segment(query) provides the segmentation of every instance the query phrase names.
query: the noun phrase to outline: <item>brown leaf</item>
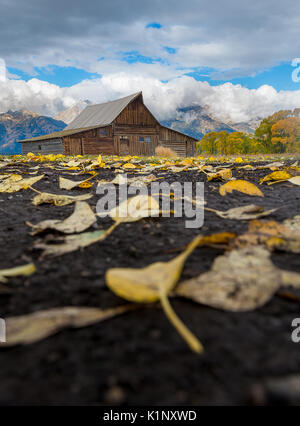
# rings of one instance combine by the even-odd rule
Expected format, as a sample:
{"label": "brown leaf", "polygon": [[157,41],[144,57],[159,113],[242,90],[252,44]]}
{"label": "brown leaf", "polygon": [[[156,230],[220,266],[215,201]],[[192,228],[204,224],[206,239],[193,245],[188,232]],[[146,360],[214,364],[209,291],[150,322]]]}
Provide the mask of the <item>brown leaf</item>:
{"label": "brown leaf", "polygon": [[89,199],[92,197],[92,194],[85,194],[77,196],[73,196],[54,194],[48,193],[42,192],[44,193],[40,193],[33,198],[32,202],[34,205],[38,205],[46,203],[50,204],[54,204],[56,206],[62,206],[67,205],[73,203],[77,201],[81,201]]}
{"label": "brown leaf", "polygon": [[96,222],[96,216],[92,210],[88,203],[79,201],[76,202],[74,211],[71,216],[66,219],[62,221],[58,220],[45,220],[35,225],[28,222],[25,223],[33,229],[31,235],[35,235],[48,229],[56,230],[67,234],[83,232],[91,226]]}
{"label": "brown leaf", "polygon": [[105,239],[109,235],[111,228],[107,231],[101,230],[90,232],[86,232],[79,234],[73,234],[63,237],[59,237],[54,239],[50,242],[45,243],[41,242],[35,243],[34,248],[43,250],[41,257],[42,258],[46,256],[58,256],[66,254],[88,246],[101,241]]}
{"label": "brown leaf", "polygon": [[126,305],[108,309],[103,309],[87,307],[64,307],[45,310],[22,316],[12,317],[6,319],[6,331],[7,343],[0,344],[0,348],[21,344],[26,345],[34,343],[50,336],[65,328],[78,328],[88,326],[124,313],[132,309],[134,305]]}
{"label": "brown leaf", "polygon": [[230,209],[226,211],[221,211],[209,208],[204,207],[205,210],[216,213],[220,217],[224,219],[237,220],[248,220],[255,219],[269,215],[276,211],[278,209],[273,209],[265,211],[263,207],[256,205],[250,204],[252,205],[248,205],[240,207]]}
{"label": "brown leaf", "polygon": [[248,311],[261,307],[271,299],[280,286],[290,285],[298,288],[300,284],[300,274],[288,273],[277,268],[273,264],[270,259],[270,254],[267,250],[260,246],[252,246],[232,251],[216,258],[210,271],[203,274],[195,278],[180,283],[176,290],[176,294],[193,300],[199,303],[224,310],[235,311]]}

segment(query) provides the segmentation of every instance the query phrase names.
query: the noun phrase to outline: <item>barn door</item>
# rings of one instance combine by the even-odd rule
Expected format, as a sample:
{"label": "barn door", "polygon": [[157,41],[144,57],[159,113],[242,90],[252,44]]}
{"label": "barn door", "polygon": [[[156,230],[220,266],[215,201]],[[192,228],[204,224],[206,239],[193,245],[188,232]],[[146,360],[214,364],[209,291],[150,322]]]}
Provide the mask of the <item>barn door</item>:
{"label": "barn door", "polygon": [[193,147],[192,142],[188,141],[186,141],[186,156],[193,156]]}
{"label": "barn door", "polygon": [[128,155],[130,154],[129,145],[129,137],[120,137],[120,155]]}
{"label": "barn door", "polygon": [[69,143],[70,151],[70,155],[82,155],[82,151],[81,140],[80,138],[70,138]]}

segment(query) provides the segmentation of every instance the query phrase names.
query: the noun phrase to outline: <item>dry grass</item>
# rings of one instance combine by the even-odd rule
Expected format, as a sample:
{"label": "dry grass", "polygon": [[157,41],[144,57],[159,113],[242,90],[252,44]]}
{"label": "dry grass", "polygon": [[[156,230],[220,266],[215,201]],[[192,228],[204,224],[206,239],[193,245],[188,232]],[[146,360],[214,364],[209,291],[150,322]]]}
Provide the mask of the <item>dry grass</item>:
{"label": "dry grass", "polygon": [[157,148],[156,146],[155,152],[157,156],[162,157],[172,158],[177,157],[177,156],[176,152],[169,148],[167,148],[162,146],[158,146]]}

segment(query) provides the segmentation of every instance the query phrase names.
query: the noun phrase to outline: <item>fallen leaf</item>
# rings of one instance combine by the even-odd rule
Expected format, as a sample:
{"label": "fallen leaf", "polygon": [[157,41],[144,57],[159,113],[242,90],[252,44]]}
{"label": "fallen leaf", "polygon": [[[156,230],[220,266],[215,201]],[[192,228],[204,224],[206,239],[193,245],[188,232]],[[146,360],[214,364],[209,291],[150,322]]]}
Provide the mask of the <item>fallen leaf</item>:
{"label": "fallen leaf", "polygon": [[80,188],[82,188],[87,189],[92,187],[93,185],[93,183],[91,182],[83,182],[77,186]]}
{"label": "fallen leaf", "polygon": [[[264,245],[270,250],[275,250],[276,246],[280,249],[283,249],[283,241],[287,242],[297,240],[300,241],[300,237],[299,233],[292,231],[289,227],[284,224],[279,223],[273,220],[266,221],[264,220],[251,220],[248,227],[248,232],[239,236],[235,239],[233,243],[233,247],[238,248],[247,246],[252,245]],[[291,242],[291,244],[287,243],[285,248],[291,247],[295,247],[295,243]]]}
{"label": "fallen leaf", "polygon": [[200,247],[205,245],[209,245],[226,244],[231,240],[236,238],[237,235],[235,233],[227,232],[223,232],[221,233],[217,233],[202,237],[198,245]]}
{"label": "fallen leaf", "polygon": [[45,220],[35,225],[29,222],[26,222],[27,225],[31,227],[34,231],[30,235],[35,235],[48,229],[56,230],[67,234],[83,232],[91,226],[96,222],[96,216],[87,202],[76,201],[75,208],[71,216],[64,220]]}
{"label": "fallen leaf", "polygon": [[292,177],[289,173],[284,170],[280,171],[276,171],[268,175],[261,179],[260,178],[260,183],[271,181],[286,180],[287,180]]}
{"label": "fallen leaf", "polygon": [[159,215],[160,211],[159,203],[156,199],[150,196],[146,195],[138,195],[124,201],[118,206],[113,209],[109,212],[110,217],[117,223],[128,222],[133,222],[138,221],[143,218],[151,216]]}
{"label": "fallen leaf", "polygon": [[0,192],[4,192],[11,193],[20,191],[22,189],[27,189],[34,184],[40,180],[45,176],[43,175],[39,176],[30,178],[24,178],[24,179],[19,175],[12,174],[12,175],[0,183]]}
{"label": "fallen leaf", "polygon": [[291,183],[299,186],[300,184],[300,176],[295,176],[287,180]]}
{"label": "fallen leaf", "polygon": [[126,169],[135,169],[137,166],[131,163],[124,163],[122,167]]}
{"label": "fallen leaf", "polygon": [[215,173],[207,173],[207,179],[208,181],[215,180],[227,181],[232,179],[232,171],[229,169],[222,169]]}
{"label": "fallen leaf", "polygon": [[289,179],[285,179],[273,181],[268,183],[268,185],[271,185],[284,182],[289,182],[291,183],[299,186],[300,184],[300,176],[295,176],[291,177]]}
{"label": "fallen leaf", "polygon": [[249,223],[248,230],[251,233],[258,233],[263,234],[269,236],[281,236],[289,234],[291,234],[291,232],[289,232],[288,228],[284,226],[284,225],[273,220],[253,220]]}
{"label": "fallen leaf", "polygon": [[300,215],[298,215],[290,219],[286,219],[283,223],[283,225],[287,227],[293,231],[300,231]]}
{"label": "fallen leaf", "polygon": [[267,239],[266,243],[265,243],[268,249],[272,251],[276,250],[289,252],[297,254],[300,254],[300,234],[299,232],[298,237],[292,238],[288,238],[272,237],[268,239]]}
{"label": "fallen leaf", "polygon": [[241,192],[248,195],[255,196],[259,196],[263,197],[264,196],[260,189],[256,187],[253,183],[243,180],[234,180],[226,183],[222,185],[219,189],[219,191],[220,195],[224,196],[228,193],[232,193],[234,191],[233,190]]}
{"label": "fallen leaf", "polygon": [[180,277],[186,259],[197,246],[202,236],[198,236],[191,242],[183,253],[168,262],[157,262],[145,268],[136,269],[134,268],[115,268],[109,269],[106,273],[106,282],[111,291],[124,299],[140,303],[150,303],[160,300],[163,308],[167,316],[179,333],[186,341],[192,350],[199,353],[203,351],[203,347],[196,337],[191,333],[176,315],[172,309],[167,297],[169,293],[175,286]]}
{"label": "fallen leaf", "polygon": [[80,234],[72,234],[65,237],[60,237],[53,239],[53,241],[45,243],[41,242],[37,242],[34,246],[34,248],[43,250],[41,257],[42,259],[46,256],[58,256],[66,254],[88,246],[101,241],[105,239],[109,235],[111,227],[108,231],[102,230],[82,233]]}
{"label": "fallen leaf", "polygon": [[77,196],[73,196],[54,194],[43,192],[37,195],[33,198],[32,202],[34,205],[38,205],[46,203],[50,204],[54,204],[56,206],[62,206],[67,205],[73,203],[77,201],[81,201],[89,199],[92,197],[92,194],[85,194]]}
{"label": "fallen leaf", "polygon": [[296,274],[288,271],[282,271],[275,266],[270,259],[270,254],[267,250],[260,246],[252,246],[232,251],[216,258],[210,271],[188,280],[180,283],[176,290],[176,295],[182,296],[191,299],[196,302],[216,308],[231,311],[248,311],[253,310],[262,306],[269,301],[281,286],[293,286],[299,289],[300,283],[300,274]]}
{"label": "fallen leaf", "polygon": [[284,163],[282,162],[272,162],[272,163],[262,166],[257,167],[257,169],[277,169],[284,166]]}
{"label": "fallen leaf", "polygon": [[95,176],[93,175],[87,179],[80,181],[74,181],[64,178],[60,176],[59,179],[59,185],[60,189],[63,189],[70,190],[87,182]]}
{"label": "fallen leaf", "polygon": [[238,220],[248,220],[255,219],[269,215],[276,211],[277,209],[266,210],[261,206],[250,204],[252,205],[248,205],[240,207],[230,209],[226,211],[221,211],[213,209],[207,207],[203,207],[208,211],[213,212],[223,219]]}
{"label": "fallen leaf", "polygon": [[126,305],[108,309],[103,309],[87,307],[65,307],[39,311],[31,314],[14,317],[10,317],[6,319],[6,335],[7,339],[6,343],[0,343],[0,348],[3,348],[20,344],[27,345],[37,342],[50,336],[65,328],[78,328],[92,325],[124,313],[133,309],[133,306]]}
{"label": "fallen leaf", "polygon": [[8,269],[0,270],[0,282],[8,282],[7,278],[18,276],[29,276],[35,272],[36,268],[34,264],[32,263],[24,265]]}

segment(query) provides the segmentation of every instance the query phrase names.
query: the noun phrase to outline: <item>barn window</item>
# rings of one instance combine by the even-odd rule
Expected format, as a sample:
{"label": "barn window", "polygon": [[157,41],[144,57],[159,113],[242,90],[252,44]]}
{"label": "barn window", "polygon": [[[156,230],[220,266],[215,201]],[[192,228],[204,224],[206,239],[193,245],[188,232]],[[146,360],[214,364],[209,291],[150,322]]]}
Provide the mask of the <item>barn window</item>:
{"label": "barn window", "polygon": [[144,142],[144,137],[139,136],[141,137],[139,137],[139,142]]}
{"label": "barn window", "polygon": [[107,136],[107,129],[103,128],[104,129],[99,129],[99,135],[103,136]]}
{"label": "barn window", "polygon": [[145,137],[145,142],[151,142],[151,137]]}

